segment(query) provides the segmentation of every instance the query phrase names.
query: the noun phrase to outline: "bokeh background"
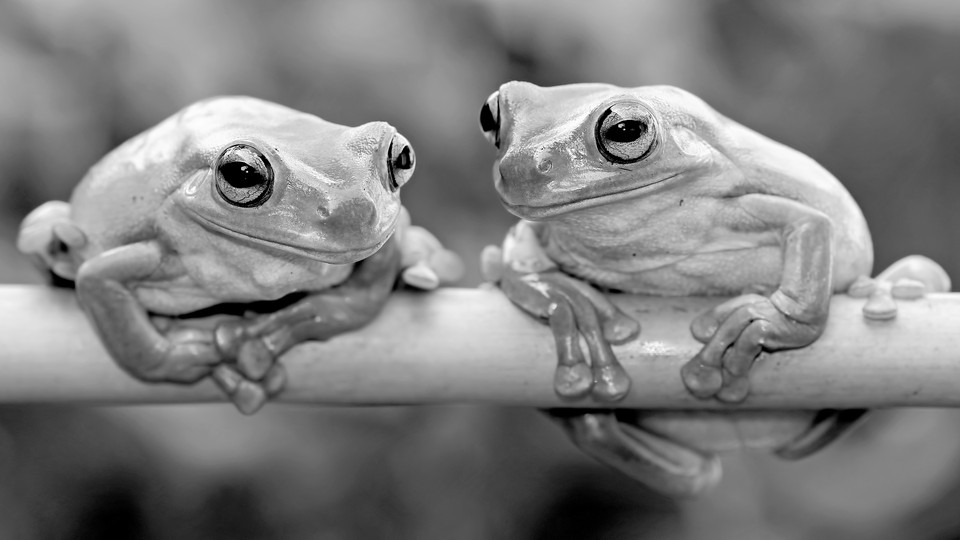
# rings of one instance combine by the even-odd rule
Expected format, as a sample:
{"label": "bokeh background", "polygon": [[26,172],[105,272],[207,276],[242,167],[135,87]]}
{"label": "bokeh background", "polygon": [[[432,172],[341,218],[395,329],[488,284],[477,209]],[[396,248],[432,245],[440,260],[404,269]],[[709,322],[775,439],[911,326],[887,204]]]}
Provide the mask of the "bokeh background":
{"label": "bokeh background", "polygon": [[[470,263],[465,287],[479,283],[476,255],[484,245],[498,242],[513,220],[499,205],[489,177],[493,153],[476,129],[479,105],[500,83],[517,78],[547,85],[594,80],[632,86],[667,83],[689,88],[727,115],[812,156],[834,173],[860,202],[875,237],[878,270],[906,253],[928,254],[960,280],[960,4],[949,0],[614,2],[471,0],[230,1],[226,0],[0,0],[0,283],[42,283],[13,246],[18,221],[45,199],[65,199],[83,172],[105,152],[195,100],[217,94],[248,94],[279,102],[346,125],[388,120],[412,140],[419,159],[416,176],[402,194],[416,221],[432,230]],[[0,539],[120,538],[255,539],[872,538],[960,538],[960,417],[955,411],[907,410],[880,412],[842,443],[807,461],[789,465],[755,454],[728,455],[722,488],[698,501],[673,502],[657,496],[580,456],[555,428],[533,411],[460,406],[353,410],[272,406],[250,419],[225,406],[104,409],[2,405],[0,412]]]}

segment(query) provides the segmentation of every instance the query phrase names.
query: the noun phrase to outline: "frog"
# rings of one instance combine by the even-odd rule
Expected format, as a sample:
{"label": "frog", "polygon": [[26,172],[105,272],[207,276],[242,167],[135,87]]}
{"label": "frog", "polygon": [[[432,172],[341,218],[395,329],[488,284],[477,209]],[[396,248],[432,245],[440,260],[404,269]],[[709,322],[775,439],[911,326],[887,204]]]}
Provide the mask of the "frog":
{"label": "frog", "polygon": [[[589,455],[664,494],[691,497],[718,484],[723,472],[717,452],[736,449],[765,449],[785,459],[799,459],[823,449],[863,419],[867,410],[758,411],[740,407],[750,394],[750,373],[763,356],[812,344],[825,329],[831,297],[854,286],[860,297],[871,297],[863,312],[879,319],[891,317],[889,286],[877,285],[894,278],[912,280],[903,290],[915,290],[916,283],[931,292],[949,290],[949,280],[937,263],[919,256],[905,259],[873,280],[873,244],[863,212],[841,182],[812,158],[724,116],[694,94],[668,84],[627,88],[595,82],[545,87],[514,80],[500,86],[480,108],[480,129],[497,151],[493,172],[494,187],[504,207],[519,219],[500,246],[489,246],[480,257],[483,272],[518,308],[550,325],[558,358],[553,387],[565,402],[594,399],[596,408],[565,407],[546,411],[561,424],[572,441]],[[693,320],[690,333],[704,346],[677,373],[693,397],[720,402],[720,410],[631,410],[614,407],[630,390],[630,379],[611,348],[638,338],[641,325],[610,300],[613,293],[661,296],[705,296],[728,297]]]}
{"label": "frog", "polygon": [[427,290],[459,279],[463,263],[427,230],[414,225],[400,200],[400,189],[412,178],[416,159],[411,143],[390,124],[378,120],[350,128],[273,102],[246,96],[220,96],[195,102],[110,151],[89,169],[73,190],[69,201],[48,201],[26,215],[16,244],[57,282],[75,288],[78,303],[89,318],[106,349],[121,368],[142,381],[190,384],[210,378],[242,413],[252,414],[284,389],[287,377],[279,356],[302,341],[327,339],[360,328],[377,316],[397,284]]}

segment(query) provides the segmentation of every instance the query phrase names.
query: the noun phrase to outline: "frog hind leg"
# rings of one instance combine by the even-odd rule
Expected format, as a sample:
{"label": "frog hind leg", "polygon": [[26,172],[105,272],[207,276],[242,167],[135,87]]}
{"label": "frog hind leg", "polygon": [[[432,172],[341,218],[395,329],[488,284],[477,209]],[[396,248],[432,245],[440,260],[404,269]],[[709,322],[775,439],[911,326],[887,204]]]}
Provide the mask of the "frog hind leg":
{"label": "frog hind leg", "polygon": [[87,244],[87,239],[82,230],[72,222],[70,204],[63,201],[48,201],[30,212],[21,223],[16,244],[18,249],[32,259],[36,266],[48,272],[53,286],[73,287],[79,267],[79,258],[74,255]]}
{"label": "frog hind leg", "polygon": [[[933,260],[919,255],[911,255],[895,262],[871,281],[888,284],[894,290],[881,286],[874,286],[870,291],[855,291],[855,288],[863,288],[863,281],[856,282],[847,293],[856,296],[861,296],[866,292],[870,298],[868,302],[877,302],[879,297],[885,297],[891,305],[896,297],[896,286],[902,285],[907,281],[920,284],[924,293],[949,292],[951,285],[949,277],[944,269]],[[800,459],[810,455],[829,445],[861,421],[869,411],[865,409],[829,410],[818,411],[809,430],[790,443],[774,451],[777,456],[786,459]]]}
{"label": "frog hind leg", "polygon": [[722,477],[721,462],[716,455],[701,452],[620,421],[613,411],[593,410],[560,409],[546,412],[559,423],[578,447],[590,456],[665,495],[679,497],[695,495],[716,485]]}
{"label": "frog hind leg", "polygon": [[774,454],[782,459],[795,460],[804,458],[817,452],[830,444],[846,433],[863,419],[867,413],[869,409],[848,409],[840,410],[826,409],[817,412],[808,430],[792,441],[774,450]]}
{"label": "frog hind leg", "polygon": [[391,239],[376,253],[358,264],[348,279],[337,287],[311,294],[291,305],[270,314],[248,319],[228,320],[215,329],[217,347],[227,358],[235,358],[235,362],[218,367],[213,374],[215,380],[245,415],[254,413],[271,397],[282,391],[286,378],[283,368],[277,361],[282,354],[297,344],[309,340],[323,340],[364,326],[380,313],[394,287],[400,267],[400,253],[396,242]]}

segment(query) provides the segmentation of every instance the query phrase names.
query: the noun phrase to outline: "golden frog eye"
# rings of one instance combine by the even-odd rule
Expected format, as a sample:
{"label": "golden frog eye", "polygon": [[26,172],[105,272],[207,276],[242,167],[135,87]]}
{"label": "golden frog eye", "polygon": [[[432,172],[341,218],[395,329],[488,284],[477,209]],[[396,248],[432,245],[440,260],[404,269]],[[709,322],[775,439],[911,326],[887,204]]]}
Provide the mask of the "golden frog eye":
{"label": "golden frog eye", "polygon": [[650,112],[644,107],[635,103],[619,103],[612,106],[603,113],[598,120],[596,128],[596,137],[598,149],[605,158],[614,163],[626,164],[638,161],[648,156],[656,146],[657,139],[655,122]]}
{"label": "golden frog eye", "polygon": [[395,192],[411,178],[415,167],[415,154],[412,147],[405,137],[397,133],[389,146],[387,167],[389,176],[388,186],[391,192]]}
{"label": "golden frog eye", "polygon": [[217,160],[215,169],[216,173],[216,184],[218,192],[225,201],[235,206],[246,208],[259,206],[268,200],[273,190],[274,176],[272,167],[266,157],[254,147],[244,144],[235,144],[225,149]]}
{"label": "golden frog eye", "polygon": [[480,111],[480,126],[486,139],[498,149],[500,146],[500,135],[499,131],[500,125],[499,102],[499,92],[497,91],[490,95]]}

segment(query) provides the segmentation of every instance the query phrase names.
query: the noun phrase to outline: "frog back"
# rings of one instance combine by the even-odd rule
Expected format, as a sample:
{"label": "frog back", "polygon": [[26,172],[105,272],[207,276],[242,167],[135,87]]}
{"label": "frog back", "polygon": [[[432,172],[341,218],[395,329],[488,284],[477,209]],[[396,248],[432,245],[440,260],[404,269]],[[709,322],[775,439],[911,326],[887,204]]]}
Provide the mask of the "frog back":
{"label": "frog back", "polygon": [[183,182],[185,148],[189,146],[189,137],[175,116],[130,139],[106,155],[89,170],[73,191],[71,198],[71,219],[87,235],[87,244],[80,256],[85,260],[112,248],[157,237],[155,222],[163,202]]}

